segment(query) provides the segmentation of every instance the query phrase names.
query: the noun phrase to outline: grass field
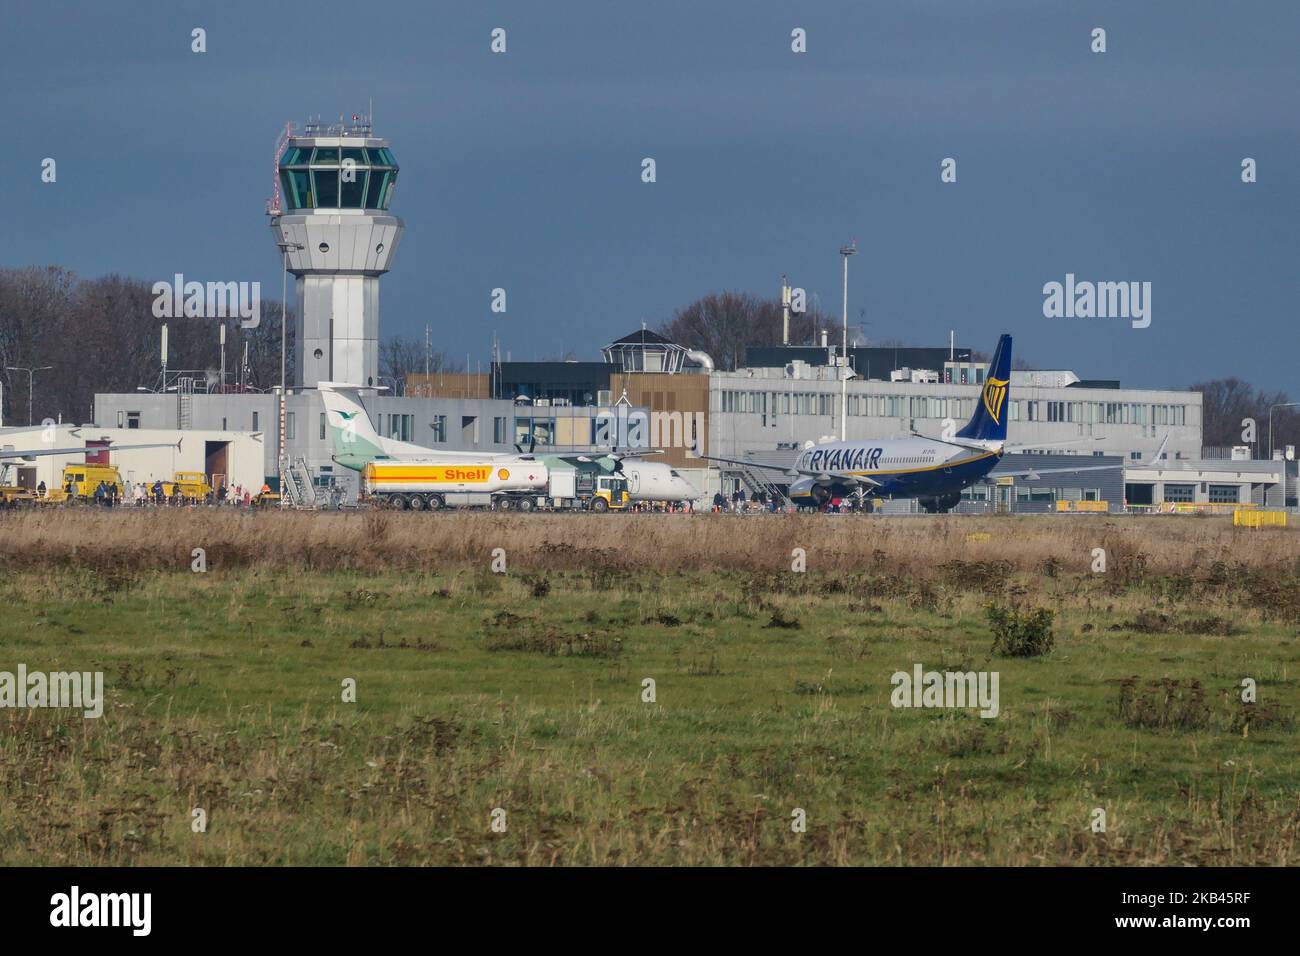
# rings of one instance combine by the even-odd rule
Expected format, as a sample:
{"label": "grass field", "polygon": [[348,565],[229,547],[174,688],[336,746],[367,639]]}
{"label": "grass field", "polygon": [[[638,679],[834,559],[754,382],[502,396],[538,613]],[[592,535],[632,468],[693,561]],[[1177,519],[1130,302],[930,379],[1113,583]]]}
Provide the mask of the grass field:
{"label": "grass field", "polygon": [[[63,710],[0,709],[0,862],[80,864],[1295,864],[1300,861],[1300,687],[1300,535],[1293,529],[1235,530],[1223,519],[764,517],[703,516],[299,515],[128,511],[0,515],[0,669],[103,671],[107,702],[100,720]],[[999,672],[1000,713],[891,707],[892,673],[924,669]],[[1032,658],[995,655],[986,606],[1054,611],[1052,649]],[[1242,678],[1258,682],[1258,703],[1241,702]],[[192,549],[205,549],[208,571],[191,572]],[[791,571],[793,549],[806,550],[807,572]],[[1106,572],[1093,573],[1094,548],[1106,549]],[[206,833],[192,830],[193,809],[205,810]],[[495,548],[504,551],[505,574],[490,570]],[[346,678],[356,681],[356,703],[342,700]],[[1105,833],[1089,826],[1105,810]]]}

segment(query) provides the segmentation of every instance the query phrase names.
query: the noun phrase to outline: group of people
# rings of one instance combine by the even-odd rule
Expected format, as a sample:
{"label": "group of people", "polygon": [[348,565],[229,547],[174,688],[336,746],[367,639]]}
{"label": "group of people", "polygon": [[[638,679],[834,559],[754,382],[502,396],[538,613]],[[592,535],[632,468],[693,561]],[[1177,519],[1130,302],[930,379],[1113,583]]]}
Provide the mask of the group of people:
{"label": "group of people", "polygon": [[[254,501],[255,494],[239,485],[232,488],[224,484],[214,491],[210,491],[202,498],[182,495],[177,485],[170,483],[170,490],[160,478],[152,483],[140,482],[132,484],[125,491],[117,483],[101,480],[95,487],[90,497],[97,506],[112,507],[122,505],[130,492],[136,506],[204,503],[210,505],[230,505],[238,507],[250,507]],[[78,491],[76,483],[70,479],[63,489],[69,499],[77,498]],[[47,497],[47,487],[42,480],[36,487],[37,498]],[[259,493],[269,492],[269,486],[264,484]]]}
{"label": "group of people", "polygon": [[731,493],[730,500],[720,491],[714,494],[712,512],[719,513],[730,511],[737,513],[743,513],[747,511],[766,511],[775,512],[781,509],[777,498],[762,490],[755,493],[752,498],[748,499],[743,487],[738,487]]}
{"label": "group of people", "polygon": [[693,503],[688,502],[634,502],[631,506],[631,510],[635,512],[679,513],[694,513]]}
{"label": "group of people", "polygon": [[[222,484],[217,489],[208,491],[202,498],[182,495],[178,485],[172,485],[172,493],[170,497],[162,480],[155,480],[152,484],[141,482],[135,485],[135,504],[140,507],[151,503],[156,505],[171,504],[191,504],[202,503],[210,505],[230,505],[238,507],[250,507],[254,496],[253,493],[239,485],[232,487]],[[264,485],[263,491],[270,490]]]}

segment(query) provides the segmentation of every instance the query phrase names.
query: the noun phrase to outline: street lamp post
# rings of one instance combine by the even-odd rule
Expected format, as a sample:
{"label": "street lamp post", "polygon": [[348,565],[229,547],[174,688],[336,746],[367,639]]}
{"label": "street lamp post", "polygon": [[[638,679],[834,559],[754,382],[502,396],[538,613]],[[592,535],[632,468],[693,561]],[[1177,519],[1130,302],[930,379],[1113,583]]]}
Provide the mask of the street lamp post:
{"label": "street lamp post", "polygon": [[842,385],[841,390],[841,441],[847,440],[847,374],[848,370],[847,351],[847,307],[848,265],[849,257],[856,253],[856,239],[850,244],[841,248],[840,253],[843,258],[843,314],[842,367],[840,373]]}
{"label": "street lamp post", "polygon": [[1277,408],[1286,407],[1295,407],[1300,406],[1300,402],[1288,402],[1271,405],[1269,409],[1269,459],[1272,460],[1274,452],[1273,435],[1273,410]]}
{"label": "street lamp post", "polygon": [[[1295,407],[1300,406],[1300,402],[1288,402],[1271,405],[1269,409],[1269,460],[1272,461],[1274,456],[1273,431],[1273,410],[1280,407]],[[1285,507],[1286,498],[1285,494],[1286,484],[1286,467],[1284,462],[1282,469],[1282,498],[1283,506]]]}
{"label": "street lamp post", "polygon": [[284,241],[276,243],[282,252],[282,299],[281,344],[281,377],[279,397],[278,454],[278,475],[280,506],[285,507],[286,447],[285,435],[286,411],[287,297],[287,255],[290,250],[301,250],[306,247],[298,242]]}
{"label": "street lamp post", "polygon": [[29,426],[33,425],[33,402],[34,380],[34,372],[39,371],[50,370],[54,367],[48,366],[43,367],[30,368],[20,367],[5,367],[11,371],[17,371],[26,372],[29,377]]}

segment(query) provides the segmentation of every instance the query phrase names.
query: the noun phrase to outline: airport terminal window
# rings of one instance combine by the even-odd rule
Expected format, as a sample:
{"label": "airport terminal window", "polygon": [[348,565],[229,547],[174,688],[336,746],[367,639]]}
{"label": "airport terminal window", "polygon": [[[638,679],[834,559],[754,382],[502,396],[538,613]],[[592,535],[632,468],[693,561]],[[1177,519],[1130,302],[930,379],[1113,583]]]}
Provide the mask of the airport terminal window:
{"label": "airport terminal window", "polygon": [[1193,484],[1166,484],[1164,487],[1164,496],[1163,500],[1170,502],[1193,502],[1195,499],[1195,489]]}
{"label": "airport terminal window", "polygon": [[338,164],[339,160],[339,151],[337,147],[331,147],[327,148],[318,148],[315,152],[312,162],[317,165],[330,164]]}
{"label": "airport terminal window", "polygon": [[[414,426],[414,415],[389,414],[389,437],[395,440],[407,442],[412,441]],[[445,420],[446,416],[437,416]]]}
{"label": "airport terminal window", "polygon": [[291,440],[296,439],[295,412],[287,412],[285,418],[285,438]]}
{"label": "airport terminal window", "polygon": [[506,418],[502,417],[494,417],[493,436],[494,443],[498,444],[502,444],[506,442]]}
{"label": "airport terminal window", "polygon": [[1034,488],[1016,487],[1016,497],[1018,501],[1041,502],[1050,502],[1055,500],[1055,493],[1054,489],[1048,488]]}
{"label": "airport terminal window", "polygon": [[446,415],[435,415],[431,424],[431,428],[433,432],[433,440],[436,442],[446,442]]}
{"label": "airport terminal window", "polygon": [[319,439],[323,441],[326,439],[326,413],[320,413],[319,420]]}

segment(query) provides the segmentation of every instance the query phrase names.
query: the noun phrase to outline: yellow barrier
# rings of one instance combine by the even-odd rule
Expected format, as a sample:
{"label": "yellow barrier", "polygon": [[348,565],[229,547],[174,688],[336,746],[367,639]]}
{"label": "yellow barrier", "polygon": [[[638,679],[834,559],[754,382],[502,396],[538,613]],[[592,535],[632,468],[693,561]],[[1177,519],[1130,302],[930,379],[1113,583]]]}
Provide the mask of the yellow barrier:
{"label": "yellow barrier", "polygon": [[1108,501],[1082,500],[1056,500],[1056,512],[1084,512],[1105,513],[1109,511]]}
{"label": "yellow barrier", "polygon": [[1162,513],[1187,514],[1225,514],[1229,512],[1250,511],[1259,508],[1256,503],[1178,502],[1162,502],[1158,510]]}
{"label": "yellow barrier", "polygon": [[1235,526],[1255,528],[1266,527],[1287,527],[1287,513],[1283,511],[1260,511],[1241,509],[1233,512],[1233,522]]}

